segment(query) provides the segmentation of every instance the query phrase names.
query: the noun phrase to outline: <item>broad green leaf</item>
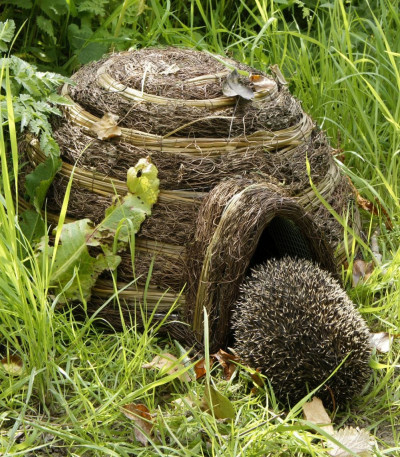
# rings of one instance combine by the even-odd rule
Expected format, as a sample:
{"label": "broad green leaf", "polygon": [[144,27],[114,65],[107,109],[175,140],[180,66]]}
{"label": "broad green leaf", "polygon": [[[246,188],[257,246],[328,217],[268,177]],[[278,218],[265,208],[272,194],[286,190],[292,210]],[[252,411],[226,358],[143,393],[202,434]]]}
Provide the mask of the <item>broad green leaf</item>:
{"label": "broad green leaf", "polygon": [[[135,195],[129,193],[123,197],[118,199],[106,210],[105,217],[95,228],[89,219],[84,219],[64,225],[61,232],[60,243],[56,248],[50,246],[47,250],[50,256],[54,256],[51,274],[51,285],[57,294],[63,291],[62,301],[71,300],[89,300],[91,293],[91,289],[95,283],[99,274],[106,269],[115,270],[120,262],[120,257],[112,253],[127,247],[130,237],[138,232],[142,223],[151,213],[152,205],[157,197],[159,181],[157,177],[157,168],[144,158],[133,169],[146,171],[135,175],[135,188],[139,193]],[[90,255],[88,247],[102,247],[103,253],[94,258]]]}
{"label": "broad green leaf", "polygon": [[43,1],[39,2],[40,7],[43,12],[54,22],[59,23],[61,16],[68,14],[68,8],[66,0],[53,0],[51,1]]}
{"label": "broad green leaf", "polygon": [[42,236],[44,236],[46,229],[44,221],[41,215],[37,212],[33,210],[25,210],[20,216],[21,220],[19,225],[23,233],[26,238],[30,243],[34,242],[39,241]]}
{"label": "broad green leaf", "polygon": [[91,256],[88,250],[88,244],[93,236],[93,228],[89,219],[84,219],[71,223],[63,225],[59,244],[56,251],[54,247],[49,247],[49,255],[56,255],[51,272],[51,280],[50,285],[54,288],[55,293],[59,293],[64,289],[63,297],[60,298],[61,302],[68,300],[88,300],[91,295],[91,290],[96,281],[99,274],[110,266],[115,268],[120,261],[120,257],[109,255],[106,257],[101,253],[95,258]]}
{"label": "broad green leaf", "polygon": [[229,399],[225,396],[219,392],[211,385],[206,385],[205,390],[205,395],[204,399],[209,409],[212,410],[216,418],[221,419],[227,418],[230,419],[234,419],[236,415],[235,409]]}
{"label": "broad green leaf", "polygon": [[4,22],[0,22],[0,52],[7,52],[8,50],[8,44],[6,43],[10,43],[14,36],[15,28],[15,24],[13,20],[7,20]]}
{"label": "broad green leaf", "polygon": [[139,197],[128,193],[126,196],[119,200],[105,211],[106,218],[99,224],[96,238],[103,241],[111,240],[111,242],[117,234],[119,243],[128,243],[130,235],[137,233],[146,217],[151,211],[150,206],[145,204]]}
{"label": "broad green leaf", "polygon": [[62,163],[61,159],[52,157],[49,157],[46,161],[38,165],[35,170],[26,176],[26,181],[25,185],[27,193],[38,212],[41,210],[49,187],[53,180],[57,172],[61,169]]}
{"label": "broad green leaf", "polygon": [[90,27],[86,25],[81,28],[75,24],[70,24],[68,27],[68,35],[71,46],[73,48],[78,59],[82,65],[101,58],[109,49],[109,44],[105,42],[108,37],[105,31],[103,35],[97,39],[94,33]]}

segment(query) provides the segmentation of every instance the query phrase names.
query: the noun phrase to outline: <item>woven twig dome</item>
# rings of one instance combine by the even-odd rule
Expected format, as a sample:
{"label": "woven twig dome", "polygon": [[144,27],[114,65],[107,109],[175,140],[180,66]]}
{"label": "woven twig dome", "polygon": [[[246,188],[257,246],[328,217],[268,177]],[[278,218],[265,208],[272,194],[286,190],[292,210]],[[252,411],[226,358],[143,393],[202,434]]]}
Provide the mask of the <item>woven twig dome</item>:
{"label": "woven twig dome", "polygon": [[[136,284],[124,289],[120,296],[125,300],[126,312],[132,311],[142,296],[149,266],[153,262],[152,275],[146,298],[148,306],[157,304],[161,316],[179,296],[180,307],[173,317],[190,325],[170,324],[169,330],[179,336],[201,340],[203,306],[211,315],[213,346],[223,345],[227,339],[231,306],[237,296],[238,288],[250,266],[274,256],[289,254],[313,259],[326,269],[335,273],[338,262],[344,259],[343,229],[310,188],[306,165],[307,158],[311,168],[311,177],[320,195],[341,215],[351,212],[350,218],[357,231],[358,213],[352,204],[354,197],[351,185],[333,161],[332,150],[323,132],[319,130],[279,78],[275,79],[238,62],[199,51],[173,48],[150,49],[113,54],[84,67],[73,76],[76,86],[65,85],[61,93],[73,102],[64,108],[64,117],[54,121],[54,133],[61,150],[63,165],[52,185],[47,208],[55,214],[60,208],[72,169],[76,165],[68,210],[70,219],[90,218],[94,222],[101,220],[115,193],[123,195],[127,192],[125,172],[141,158],[149,156],[159,171],[161,193],[151,215],[143,224],[136,240],[135,268]],[[252,100],[223,95],[223,86],[233,68],[242,73],[241,84],[251,89],[255,75],[271,83],[256,91]],[[121,135],[107,140],[97,140],[93,127],[106,112],[118,116]],[[94,287],[89,308],[94,310],[114,292],[111,279],[104,273]],[[134,279],[130,255],[127,250],[118,269],[118,285],[122,287]],[[30,141],[27,152],[32,166],[46,160],[36,139]],[[120,318],[111,303],[106,312],[107,319]]]}

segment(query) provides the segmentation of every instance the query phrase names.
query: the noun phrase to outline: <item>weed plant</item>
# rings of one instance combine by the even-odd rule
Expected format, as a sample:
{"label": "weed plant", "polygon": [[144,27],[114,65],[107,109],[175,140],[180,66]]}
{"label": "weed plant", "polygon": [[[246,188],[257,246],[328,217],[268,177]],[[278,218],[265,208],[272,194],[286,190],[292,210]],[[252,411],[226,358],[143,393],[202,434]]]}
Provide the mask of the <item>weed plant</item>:
{"label": "weed plant", "polygon": [[[193,369],[189,362],[174,374],[142,369],[143,364],[162,352],[174,353],[181,361],[186,360],[185,350],[157,333],[158,324],[149,320],[142,331],[136,331],[135,322],[127,322],[122,332],[116,332],[96,316],[77,318],[71,305],[59,308],[56,297],[48,294],[51,259],[40,265],[34,251],[20,229],[18,214],[18,148],[9,69],[4,61],[1,70],[1,98],[3,109],[0,121],[0,350],[2,358],[19,357],[23,365],[13,376],[0,367],[0,454],[10,456],[22,455],[121,456],[325,456],[329,437],[320,441],[321,430],[312,429],[302,418],[300,404],[289,411],[283,410],[268,387],[252,392],[253,383],[249,371],[243,367],[227,382],[218,367],[214,367],[202,381],[180,381],[179,374]],[[372,330],[400,334],[399,166],[400,144],[400,42],[397,37],[400,24],[398,0],[308,2],[232,1],[193,0],[189,2],[153,0],[56,1],[51,9],[46,2],[5,0],[0,19],[12,18],[20,25],[27,20],[15,44],[14,53],[47,69],[64,73],[112,48],[166,44],[190,46],[228,55],[265,70],[272,64],[278,64],[289,83],[290,88],[321,127],[326,130],[342,159],[339,163],[362,195],[376,204],[378,215],[363,213],[367,246],[374,229],[380,229],[379,246],[383,258],[368,281],[348,290]],[[400,411],[399,342],[395,339],[390,353],[372,357],[373,375],[363,393],[343,411],[334,416],[335,426],[354,425],[366,428],[376,440],[373,456],[400,456]],[[124,416],[120,408],[129,403],[144,403],[153,415],[155,433],[145,448],[135,438],[133,422]],[[236,412],[235,420],[220,420],[200,407],[206,386],[210,384],[230,400]],[[371,251],[363,248],[362,253],[367,260],[372,260]],[[394,229],[388,230],[387,216]]]}

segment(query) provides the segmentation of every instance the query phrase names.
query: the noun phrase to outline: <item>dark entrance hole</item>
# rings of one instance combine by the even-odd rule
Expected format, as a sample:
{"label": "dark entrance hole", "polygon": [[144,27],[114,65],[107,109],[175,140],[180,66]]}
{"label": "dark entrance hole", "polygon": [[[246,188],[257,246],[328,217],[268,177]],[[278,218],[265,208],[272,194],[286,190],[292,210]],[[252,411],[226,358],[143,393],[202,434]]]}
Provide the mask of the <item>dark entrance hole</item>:
{"label": "dark entrance hole", "polygon": [[292,220],[279,216],[275,216],[262,233],[255,251],[250,261],[249,268],[250,269],[257,265],[262,263],[271,258],[279,259],[285,256],[295,257],[312,260],[313,256],[307,239],[296,224]]}

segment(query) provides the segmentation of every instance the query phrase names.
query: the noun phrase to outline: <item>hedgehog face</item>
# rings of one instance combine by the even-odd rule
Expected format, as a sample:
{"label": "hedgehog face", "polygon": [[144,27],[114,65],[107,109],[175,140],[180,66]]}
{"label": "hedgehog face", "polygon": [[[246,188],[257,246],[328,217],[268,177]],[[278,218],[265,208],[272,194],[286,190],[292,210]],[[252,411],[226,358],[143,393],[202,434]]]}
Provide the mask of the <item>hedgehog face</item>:
{"label": "hedgehog face", "polygon": [[[331,404],[334,397],[336,404],[343,404],[355,394],[360,391],[370,374],[369,363],[370,349],[368,328],[353,304],[333,277],[308,260],[285,258],[278,260],[271,260],[252,269],[251,276],[242,284],[240,297],[235,306],[233,317],[233,327],[235,331],[235,349],[244,361],[254,368],[259,368],[268,378],[277,396],[282,401],[294,404],[312,390],[327,381],[317,394],[327,404]],[[337,369],[333,377],[329,376]]]}

